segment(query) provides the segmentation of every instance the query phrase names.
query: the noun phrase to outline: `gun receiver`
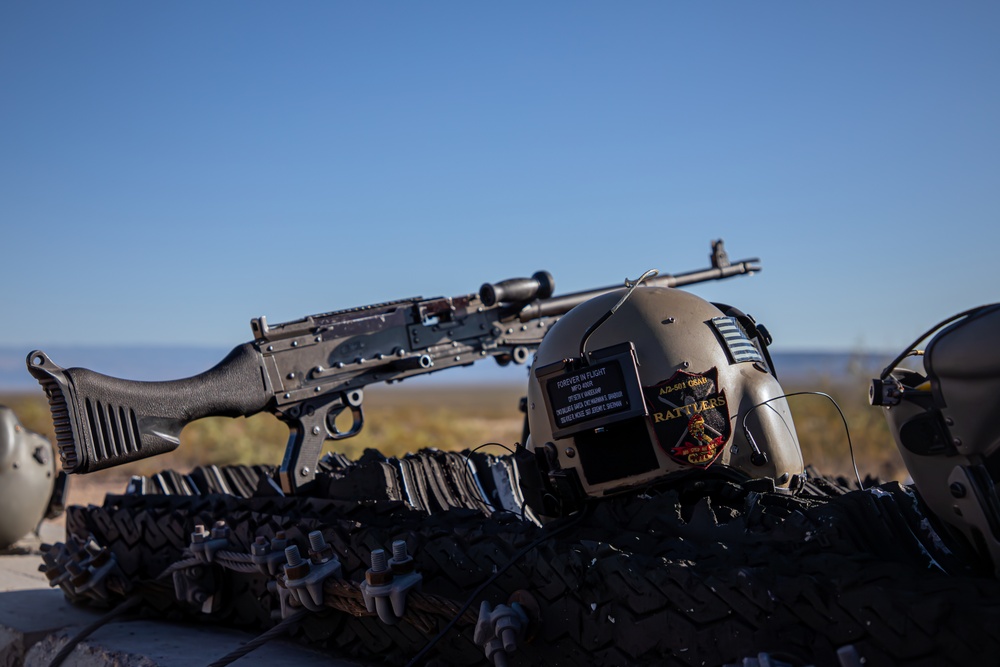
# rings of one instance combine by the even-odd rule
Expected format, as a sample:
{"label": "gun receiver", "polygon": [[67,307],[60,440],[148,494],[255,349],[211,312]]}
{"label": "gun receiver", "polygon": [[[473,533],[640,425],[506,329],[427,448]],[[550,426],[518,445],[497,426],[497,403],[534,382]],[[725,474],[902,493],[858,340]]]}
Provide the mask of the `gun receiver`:
{"label": "gun receiver", "polygon": [[[558,317],[590,298],[617,289],[618,285],[555,297],[552,275],[540,271],[531,277],[484,284],[478,294],[426,299],[418,297],[316,315],[272,326],[262,316],[251,321],[254,341],[238,346],[214,368],[184,380],[144,382],[113,378],[82,368],[60,368],[38,349],[27,356],[28,370],[41,384],[49,400],[62,466],[69,473],[86,473],[171,451],[179,445],[181,429],[192,421],[209,416],[248,416],[267,410],[289,425],[290,435],[278,475],[284,493],[297,493],[313,482],[324,441],[353,437],[364,427],[363,390],[370,383],[395,381],[493,357],[499,364],[525,363]],[[758,258],[729,263],[720,240],[713,243],[712,268],[653,279],[646,284],[675,287],[760,271]],[[354,421],[346,432],[338,429],[336,417],[348,409]]]}

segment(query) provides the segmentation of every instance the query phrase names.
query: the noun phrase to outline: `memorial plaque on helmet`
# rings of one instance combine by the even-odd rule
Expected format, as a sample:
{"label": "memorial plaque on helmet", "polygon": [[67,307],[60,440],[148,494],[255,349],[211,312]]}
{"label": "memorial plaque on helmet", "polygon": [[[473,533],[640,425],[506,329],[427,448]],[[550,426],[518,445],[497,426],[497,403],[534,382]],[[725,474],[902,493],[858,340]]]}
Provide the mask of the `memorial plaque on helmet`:
{"label": "memorial plaque on helmet", "polygon": [[595,352],[593,356],[599,359],[606,354],[605,358],[587,365],[576,366],[561,362],[538,369],[537,374],[544,387],[553,429],[553,437],[560,438],[588,429],[596,428],[628,418],[646,414],[642,397],[633,353],[630,345]]}
{"label": "memorial plaque on helmet", "polygon": [[612,361],[587,367],[549,380],[547,389],[557,428],[561,429],[569,427],[577,423],[626,411],[630,406],[621,368],[616,361]]}

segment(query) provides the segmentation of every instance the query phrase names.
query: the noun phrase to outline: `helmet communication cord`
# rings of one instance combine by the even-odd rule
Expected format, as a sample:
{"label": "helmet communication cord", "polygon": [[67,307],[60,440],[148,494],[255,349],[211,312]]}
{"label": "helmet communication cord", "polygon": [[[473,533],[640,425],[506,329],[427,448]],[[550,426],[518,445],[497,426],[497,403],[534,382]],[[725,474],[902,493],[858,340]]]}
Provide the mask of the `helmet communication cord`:
{"label": "helmet communication cord", "polygon": [[746,422],[750,414],[756,409],[776,400],[801,395],[817,395],[829,399],[837,410],[843,422],[847,438],[852,465],[860,490],[865,488],[858,470],[847,420],[842,410],[833,397],[826,393],[817,391],[799,391],[772,397],[753,406],[745,412],[741,420],[741,426],[745,436],[754,451],[754,457],[764,457],[760,464],[754,463],[761,466],[766,460],[766,454],[760,450],[751,434]]}
{"label": "helmet communication cord", "polygon": [[649,269],[640,276],[637,280],[633,281],[626,278],[624,286],[628,288],[626,292],[618,302],[613,307],[590,326],[585,333],[581,341],[580,348],[580,355],[583,364],[587,365],[586,345],[591,335],[611,317],[616,313],[619,308],[623,305],[637,287],[645,281],[658,275],[658,270],[654,269]]}

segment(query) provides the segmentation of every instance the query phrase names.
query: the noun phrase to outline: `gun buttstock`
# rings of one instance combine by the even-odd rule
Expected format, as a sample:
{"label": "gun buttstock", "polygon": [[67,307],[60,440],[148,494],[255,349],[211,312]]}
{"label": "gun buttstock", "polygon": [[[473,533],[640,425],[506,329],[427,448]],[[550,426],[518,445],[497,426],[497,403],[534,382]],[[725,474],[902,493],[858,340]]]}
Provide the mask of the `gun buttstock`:
{"label": "gun buttstock", "polygon": [[118,379],[82,368],[63,369],[51,361],[45,353],[37,350],[27,356],[28,371],[39,381],[49,400],[62,467],[69,473],[86,473],[173,451],[180,443],[180,432],[187,423],[206,416],[246,416],[263,410],[270,397],[263,384],[258,353],[250,343],[237,348],[213,369],[187,379],[163,382],[144,382]]}

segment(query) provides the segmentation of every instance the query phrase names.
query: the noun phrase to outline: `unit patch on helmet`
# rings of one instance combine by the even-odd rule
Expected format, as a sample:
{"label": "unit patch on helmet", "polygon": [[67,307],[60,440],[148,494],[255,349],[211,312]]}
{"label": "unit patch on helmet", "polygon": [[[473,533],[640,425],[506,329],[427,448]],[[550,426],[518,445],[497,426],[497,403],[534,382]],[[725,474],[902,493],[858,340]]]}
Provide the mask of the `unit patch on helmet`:
{"label": "unit patch on helmet", "polygon": [[718,458],[730,436],[731,428],[725,392],[719,391],[717,386],[718,372],[715,367],[703,373],[694,374],[679,370],[669,379],[656,385],[643,388],[651,422],[661,447],[674,460],[685,465],[708,467]]}
{"label": "unit patch on helmet", "polygon": [[744,362],[763,362],[762,358],[757,348],[749,338],[735,317],[725,316],[718,316],[711,319],[712,324],[722,337],[726,347],[735,363]]}

